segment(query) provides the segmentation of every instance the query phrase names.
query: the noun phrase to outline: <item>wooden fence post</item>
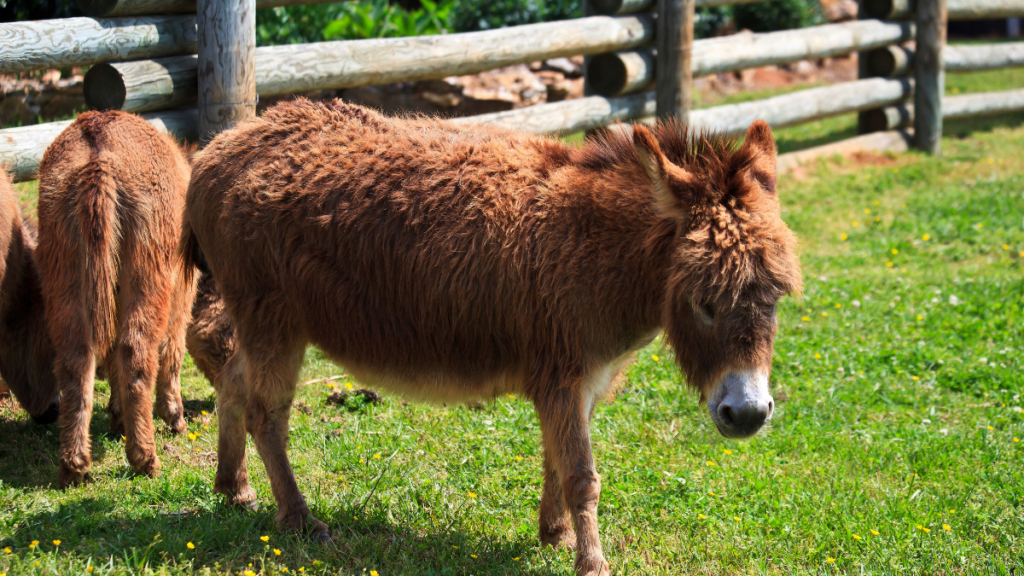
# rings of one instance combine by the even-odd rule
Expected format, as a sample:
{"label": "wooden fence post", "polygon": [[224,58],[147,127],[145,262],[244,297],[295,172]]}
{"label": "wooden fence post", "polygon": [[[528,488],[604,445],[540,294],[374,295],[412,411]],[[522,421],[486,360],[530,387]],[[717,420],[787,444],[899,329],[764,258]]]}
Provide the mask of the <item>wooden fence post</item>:
{"label": "wooden fence post", "polygon": [[658,0],[658,13],[656,39],[658,49],[656,69],[656,101],[657,117],[664,119],[675,116],[686,123],[692,104],[692,52],[694,32],[694,20],[695,0]]}
{"label": "wooden fence post", "polygon": [[197,7],[198,42],[198,117],[200,142],[205,145],[219,132],[255,115],[257,97],[255,79],[255,0],[198,0]]}
{"label": "wooden fence post", "polygon": [[920,150],[936,155],[941,153],[942,119],[942,101],[944,89],[944,66],[943,51],[946,41],[947,15],[947,0],[917,0],[916,5],[917,39],[914,61],[915,95],[914,119],[915,145]]}
{"label": "wooden fence post", "polygon": [[[871,77],[867,62],[869,52],[863,51],[857,53],[858,61],[858,79],[861,80]],[[872,111],[862,111],[858,113],[858,126],[857,130],[858,134],[866,134],[871,131],[869,126],[868,115]],[[866,5],[868,0],[858,0],[858,7],[857,20],[864,20],[869,18]]]}

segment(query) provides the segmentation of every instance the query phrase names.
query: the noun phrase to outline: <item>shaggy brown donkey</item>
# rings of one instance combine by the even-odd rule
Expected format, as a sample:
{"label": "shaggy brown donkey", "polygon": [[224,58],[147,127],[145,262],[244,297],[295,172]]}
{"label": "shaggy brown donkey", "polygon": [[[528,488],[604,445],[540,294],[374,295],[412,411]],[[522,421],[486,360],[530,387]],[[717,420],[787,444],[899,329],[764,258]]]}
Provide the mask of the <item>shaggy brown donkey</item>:
{"label": "shaggy brown donkey", "polygon": [[16,194],[6,173],[0,169],[0,378],[0,388],[9,387],[18,401],[35,421],[46,424],[55,421],[59,412],[59,391],[53,372],[54,352],[47,329],[43,300],[40,294],[40,280],[34,255],[35,243],[34,231],[24,222],[20,214]]}
{"label": "shaggy brown donkey", "polygon": [[89,424],[92,410],[93,379],[97,357],[104,361],[111,388],[110,411],[112,429],[124,429],[128,462],[140,473],[154,475],[160,467],[153,440],[153,387],[157,389],[156,411],[175,433],[185,431],[179,377],[195,284],[176,256],[189,172],[188,162],[176,143],[136,116],[120,112],[82,113],[48,148],[40,166],[39,232],[38,256],[50,333],[57,352],[55,371],[62,395],[59,483],[63,487],[81,482],[90,466]]}
{"label": "shaggy brown donkey", "polygon": [[768,389],[778,298],[801,287],[794,237],[779,217],[773,136],[765,123],[752,124],[742,148],[719,136],[687,137],[680,126],[636,127],[631,140],[609,134],[578,149],[547,139],[484,126],[457,126],[441,121],[388,118],[356,105],[296,101],[281,105],[218,136],[194,158],[182,248],[192,261],[204,254],[237,331],[237,350],[223,371],[218,400],[220,424],[219,465],[214,488],[239,504],[255,500],[244,464],[246,430],[251,433],[267,469],[282,525],[327,539],[327,526],[313,518],[296,484],[287,455],[288,421],[298,373],[308,343],[316,344],[362,382],[423,399],[450,402],[516,392],[532,400],[539,414],[545,454],[545,481],[540,511],[540,537],[545,543],[575,545],[577,574],[607,574],[596,516],[600,487],[590,444],[589,418],[631,356],[664,329],[688,380],[701,393],[719,430],[728,437],[750,437],[771,416],[773,405]]}

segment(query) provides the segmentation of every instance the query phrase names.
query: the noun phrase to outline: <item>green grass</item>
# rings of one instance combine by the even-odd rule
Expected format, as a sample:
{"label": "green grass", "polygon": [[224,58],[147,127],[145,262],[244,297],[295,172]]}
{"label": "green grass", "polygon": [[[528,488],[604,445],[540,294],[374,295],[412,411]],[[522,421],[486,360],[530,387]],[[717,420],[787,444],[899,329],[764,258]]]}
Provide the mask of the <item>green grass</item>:
{"label": "green grass", "polygon": [[[604,551],[617,574],[1007,574],[1024,570],[1024,390],[1021,359],[1024,324],[1024,129],[1005,119],[970,129],[969,138],[950,130],[941,160],[920,155],[877,156],[871,164],[825,159],[800,180],[784,177],[779,184],[785,219],[801,238],[806,294],[782,301],[772,381],[779,407],[770,427],[748,442],[720,438],[671,361],[672,352],[659,340],[640,353],[616,399],[597,408],[593,429],[595,456],[604,481],[599,512]],[[292,418],[291,454],[299,483],[316,515],[332,527],[335,546],[321,547],[275,529],[273,500],[260,459],[250,445],[250,470],[262,507],[255,513],[226,508],[212,492],[217,432],[213,391],[188,361],[183,374],[191,436],[174,437],[157,425],[163,474],[154,480],[131,475],[120,438],[107,434],[106,385],[98,382],[93,424],[94,458],[91,484],[64,492],[55,489],[58,429],[31,424],[23,412],[0,408],[0,549],[0,574],[100,574],[202,574],[244,571],[319,574],[572,574],[572,553],[539,547],[535,531],[541,483],[539,427],[531,405],[505,396],[479,407],[441,407],[406,403],[387,395],[384,403],[352,410],[326,404],[330,382],[301,386]],[[311,350],[302,381],[340,374],[341,370]],[[27,201],[35,194],[31,184],[20,187]]]}

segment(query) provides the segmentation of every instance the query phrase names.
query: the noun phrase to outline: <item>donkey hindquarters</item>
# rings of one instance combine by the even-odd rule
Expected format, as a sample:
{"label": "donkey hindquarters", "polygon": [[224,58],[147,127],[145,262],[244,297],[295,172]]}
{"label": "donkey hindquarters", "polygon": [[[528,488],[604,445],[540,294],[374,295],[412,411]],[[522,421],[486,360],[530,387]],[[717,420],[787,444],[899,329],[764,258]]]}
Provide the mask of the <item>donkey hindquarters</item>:
{"label": "donkey hindquarters", "polygon": [[128,461],[137,472],[155,476],[160,466],[154,444],[152,392],[156,384],[156,411],[176,434],[185,431],[179,379],[195,282],[184,274],[177,249],[189,173],[188,163],[177,144],[136,116],[120,112],[88,112],[81,115],[48,148],[40,166],[39,231],[38,257],[50,332],[56,351],[55,372],[62,394],[59,484],[64,487],[82,482],[90,465],[89,424],[92,412],[94,375],[97,358],[105,362],[111,393],[108,407],[113,430],[123,430]]}
{"label": "donkey hindquarters", "polygon": [[40,280],[34,253],[35,245],[34,233],[21,217],[15,192],[6,174],[0,169],[0,379],[0,390],[3,390],[5,381],[18,401],[35,421],[42,424],[49,424],[57,419],[60,407],[59,392],[53,372],[54,352],[46,324],[43,298],[40,293]]}
{"label": "donkey hindquarters", "polygon": [[544,448],[544,478],[539,525],[543,543],[575,545],[577,574],[595,576],[609,573],[599,539],[597,515],[600,484],[592,453],[589,426],[593,411],[633,353],[665,329],[690,384],[736,417],[715,420],[720,431],[732,437],[752,436],[772,413],[768,391],[777,299],[800,285],[793,236],[781,221],[775,191],[775,146],[767,124],[754,124],[740,149],[729,139],[689,138],[678,124],[661,125],[653,135],[638,125],[632,141],[611,135],[576,150],[556,141],[483,126],[462,127],[439,121],[393,118],[341,102],[314,104],[300,99],[276,107],[219,135],[194,158],[181,248],[193,265],[205,257],[236,330],[236,351],[221,373],[218,391],[219,459],[214,489],[237,504],[254,501],[244,462],[247,430],[265,463],[283,526],[327,539],[327,527],[313,517],[297,485],[287,455],[289,413],[305,348],[312,342],[362,383],[421,399],[451,403],[516,392],[532,400],[539,414]]}

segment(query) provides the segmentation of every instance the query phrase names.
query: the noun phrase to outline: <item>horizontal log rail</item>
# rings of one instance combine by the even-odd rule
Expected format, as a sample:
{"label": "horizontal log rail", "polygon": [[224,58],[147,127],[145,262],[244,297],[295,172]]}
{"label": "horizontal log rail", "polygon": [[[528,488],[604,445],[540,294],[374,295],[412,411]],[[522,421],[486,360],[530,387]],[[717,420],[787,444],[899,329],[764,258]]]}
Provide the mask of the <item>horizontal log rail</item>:
{"label": "horizontal log rail", "polygon": [[[527,25],[490,31],[432,36],[331,42],[265,47],[256,49],[256,92],[263,97],[326,89],[334,89],[471,74],[508,65],[577,54],[597,54],[644,46],[654,40],[653,18],[649,15],[620,17],[597,16],[560,22]],[[197,56],[191,55],[157,60],[106,64],[94,67],[85,78],[84,91],[87,104],[94,108],[145,111],[185,105],[195,101]]]}
{"label": "horizontal log rail", "polygon": [[[943,56],[946,72],[971,72],[1024,66],[1024,42],[970,45],[947,45],[943,51]],[[889,77],[897,77],[909,74],[912,69],[914,52],[911,48],[894,45],[870,51],[866,56],[867,70],[872,76]]]}
{"label": "horizontal log rail", "polygon": [[[1024,89],[949,96],[943,97],[943,120],[953,120],[971,118],[1002,114],[1024,112]],[[873,131],[883,131],[913,126],[914,106],[908,102],[867,111],[863,116],[867,129]]]}
{"label": "horizontal log rail", "polygon": [[[33,179],[46,149],[59,134],[74,121],[68,121],[54,122],[0,130],[0,167],[12,174],[16,182]],[[195,141],[197,134],[198,115],[196,109],[184,109],[141,115],[145,120],[162,132],[171,134],[180,139]]]}
{"label": "horizontal log rail", "polygon": [[[626,17],[594,17],[563,22],[531,25],[485,32],[425,37],[337,42],[257,48],[256,55],[256,82],[258,95],[265,97],[320,89],[339,88],[467,74],[506,65],[562,55],[606,53],[587,62],[591,85],[603,95],[612,96],[642,89],[654,82],[653,60],[647,50],[630,51],[628,56],[612,54],[614,50],[644,46],[653,38],[649,15]],[[832,56],[858,50],[865,50],[912,38],[912,25],[866,20],[793,31],[737,35],[694,42],[693,75],[698,76],[751,67]],[[94,67],[85,78],[84,92],[87,104],[98,109],[117,109],[140,112],[190,104],[195,98],[195,55],[155,60],[107,64]],[[619,76],[615,77],[616,60],[620,61]],[[537,38],[548,38],[550,42],[539,42]]]}
{"label": "horizontal log rail", "polygon": [[650,91],[614,98],[593,96],[501,112],[452,119],[458,124],[492,124],[526,132],[540,134],[563,135],[593,129],[616,122],[622,122],[655,115],[656,109],[655,93]]}
{"label": "horizontal log rail", "polygon": [[42,69],[92,65],[102,62],[124,60],[135,60],[193,53],[197,49],[196,18],[192,16],[153,16],[104,19],[76,18],[24,22],[0,23],[0,75]]}
{"label": "horizontal log rail", "polygon": [[[968,20],[1004,18],[1018,16],[1024,16],[1024,0],[947,0],[947,11],[949,20]],[[912,19],[914,12],[914,0],[863,0],[860,5],[866,17],[891,20]]]}
{"label": "horizontal log rail", "polygon": [[[85,15],[93,17],[112,17],[119,16],[185,13],[195,14],[197,9],[196,0],[76,0],[76,4]],[[256,9],[338,2],[347,0],[256,0]]]}
{"label": "horizontal log rail", "polygon": [[[584,0],[589,2],[593,14],[606,15],[621,15],[648,11],[654,8],[656,0]],[[695,0],[696,8],[744,4],[758,2],[763,0]]]}

